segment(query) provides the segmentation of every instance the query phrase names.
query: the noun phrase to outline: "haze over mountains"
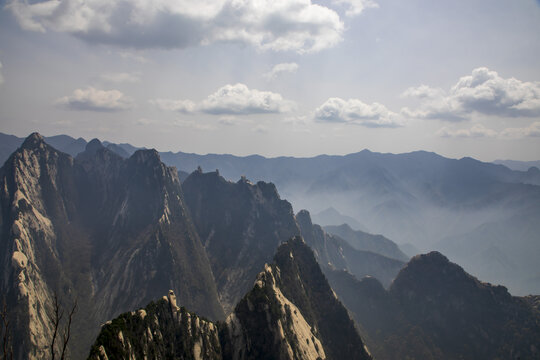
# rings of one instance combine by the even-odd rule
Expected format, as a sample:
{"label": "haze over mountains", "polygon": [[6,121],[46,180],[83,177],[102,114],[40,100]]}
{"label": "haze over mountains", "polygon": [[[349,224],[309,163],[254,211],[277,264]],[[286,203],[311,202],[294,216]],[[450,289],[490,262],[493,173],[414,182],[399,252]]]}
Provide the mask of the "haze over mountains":
{"label": "haze over mountains", "polygon": [[[321,225],[341,225],[346,222],[354,228],[385,236],[413,252],[437,250],[441,251],[473,274],[488,281],[503,284],[516,294],[540,293],[540,269],[536,261],[540,256],[540,223],[534,220],[540,216],[540,171],[534,167],[524,171],[512,170],[504,166],[481,162],[470,158],[456,160],[421,151],[407,154],[379,154],[365,150],[359,153],[342,156],[323,155],[312,158],[266,158],[259,156],[238,157],[230,155],[202,155],[166,152],[159,155],[168,166],[176,166],[182,181],[199,166],[205,171],[219,170],[219,175],[228,180],[237,181],[242,175],[253,181],[273,182],[282,197],[291,202],[295,210],[309,209]],[[83,149],[86,141],[65,136],[57,136],[46,139],[61,150],[75,155]],[[3,135],[2,157],[15,149],[21,138]],[[129,156],[137,149],[130,145],[104,143],[112,150],[123,156]]]}
{"label": "haze over mountains", "polygon": [[[1,291],[7,301],[16,359],[39,359],[47,354],[54,329],[49,318],[53,298],[58,294],[64,307],[77,300],[79,306],[69,349],[74,358],[86,358],[93,343],[91,358],[162,357],[245,359],[271,358],[290,359],[369,359],[365,344],[380,358],[394,358],[393,354],[408,353],[413,358],[465,358],[484,353],[491,358],[535,358],[538,354],[540,319],[537,297],[512,297],[504,287],[482,283],[438,253],[413,258],[410,262],[391,239],[341,226],[323,228],[313,223],[307,209],[294,214],[292,204],[281,198],[275,185],[260,181],[254,184],[244,177],[235,182],[227,181],[220,172],[195,170],[181,184],[177,170],[164,164],[155,150],[137,150],[127,159],[115,153],[113,145],[104,146],[98,139],[91,140],[75,158],[50,146],[42,136],[32,133],[0,168],[0,247]],[[462,325],[470,330],[462,342]],[[355,318],[355,327],[347,314],[347,309]]]}

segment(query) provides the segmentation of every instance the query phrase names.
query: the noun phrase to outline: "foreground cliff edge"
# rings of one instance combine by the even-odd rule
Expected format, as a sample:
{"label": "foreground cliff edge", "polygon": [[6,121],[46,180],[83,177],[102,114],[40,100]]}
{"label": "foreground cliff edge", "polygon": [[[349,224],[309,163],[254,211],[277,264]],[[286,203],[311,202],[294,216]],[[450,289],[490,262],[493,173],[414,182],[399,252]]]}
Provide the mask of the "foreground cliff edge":
{"label": "foreground cliff edge", "polygon": [[124,314],[104,325],[91,350],[89,359],[98,360],[117,358],[143,359],[148,358],[219,359],[314,359],[371,359],[346,310],[336,297],[318,266],[312,251],[300,237],[294,237],[279,247],[273,264],[267,265],[257,277],[253,289],[244,296],[224,322],[213,323],[178,306],[174,292],[170,291],[168,295],[140,310]]}

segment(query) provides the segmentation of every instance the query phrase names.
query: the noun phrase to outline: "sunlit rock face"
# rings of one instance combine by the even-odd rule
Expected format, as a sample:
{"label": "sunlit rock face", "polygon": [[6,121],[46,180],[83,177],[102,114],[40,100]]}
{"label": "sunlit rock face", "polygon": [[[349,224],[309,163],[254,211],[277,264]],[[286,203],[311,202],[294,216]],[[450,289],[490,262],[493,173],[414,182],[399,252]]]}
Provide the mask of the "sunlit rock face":
{"label": "sunlit rock face", "polygon": [[149,358],[174,358],[244,360],[267,359],[292,360],[343,359],[371,359],[346,310],[336,298],[320,269],[311,251],[299,236],[290,240],[279,247],[273,263],[264,267],[257,277],[252,289],[243,297],[225,321],[213,324],[178,306],[173,291],[159,301],[150,303],[146,308],[124,314],[104,325],[91,350],[90,360],[102,360],[116,358],[142,359]]}
{"label": "sunlit rock face", "polygon": [[77,299],[79,310],[74,318],[71,351],[74,358],[84,357],[102,322],[124,311],[141,306],[172,288],[178,289],[180,302],[210,318],[224,318],[209,263],[185,205],[177,171],[164,165],[154,150],[138,151],[128,159],[124,159],[105,148],[96,140],[90,142],[86,150],[75,159],[48,146],[39,134],[31,134],[0,170],[0,211],[1,215],[0,262],[0,292],[5,295],[13,320],[14,352],[19,359],[39,359],[47,353],[52,331],[51,323],[46,313],[51,310],[52,295],[56,292],[66,308]]}
{"label": "sunlit rock face", "polygon": [[168,295],[157,301],[151,303],[143,309],[125,313],[103,325],[100,333],[95,343],[91,349],[89,359],[96,360],[105,360],[117,358],[126,359],[144,359],[148,358],[159,359],[176,359],[215,360],[222,359],[221,346],[219,341],[217,325],[177,305],[176,295],[170,290]]}
{"label": "sunlit rock face", "polygon": [[233,359],[255,359],[259,358],[288,359],[367,359],[371,358],[346,311],[334,294],[315,259],[312,251],[300,237],[295,237],[279,247],[275,256],[273,264],[265,266],[264,271],[259,274],[254,287],[237,305],[234,312],[227,320],[226,334],[230,347],[224,347],[224,354]]}

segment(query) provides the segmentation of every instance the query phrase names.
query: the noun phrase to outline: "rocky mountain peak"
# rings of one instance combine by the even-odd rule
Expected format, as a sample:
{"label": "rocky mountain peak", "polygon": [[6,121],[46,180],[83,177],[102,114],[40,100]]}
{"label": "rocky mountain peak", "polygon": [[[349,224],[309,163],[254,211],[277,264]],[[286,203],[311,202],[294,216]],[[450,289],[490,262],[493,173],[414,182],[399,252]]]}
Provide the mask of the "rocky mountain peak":
{"label": "rocky mountain peak", "polygon": [[301,229],[308,229],[312,227],[313,226],[311,218],[309,211],[308,211],[304,209],[299,211],[296,216],[296,220],[298,223]]}
{"label": "rocky mountain peak", "polygon": [[141,150],[137,150],[130,158],[130,160],[138,164],[144,164],[150,166],[158,166],[162,164],[159,153],[154,149],[143,149]]}
{"label": "rocky mountain peak", "polygon": [[95,138],[94,137],[86,146],[85,151],[89,153],[94,153],[99,150],[104,148],[104,147],[99,139]]}
{"label": "rocky mountain peak", "polygon": [[44,145],[45,143],[43,136],[36,132],[35,132],[31,134],[24,140],[24,141],[21,147],[25,149],[31,149],[40,147]]}

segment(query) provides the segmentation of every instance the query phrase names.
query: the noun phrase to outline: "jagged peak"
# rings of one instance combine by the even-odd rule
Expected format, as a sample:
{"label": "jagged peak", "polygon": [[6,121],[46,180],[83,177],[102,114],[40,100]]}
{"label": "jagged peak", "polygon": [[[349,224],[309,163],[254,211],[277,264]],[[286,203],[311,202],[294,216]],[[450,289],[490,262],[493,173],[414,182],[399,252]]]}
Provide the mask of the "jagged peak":
{"label": "jagged peak", "polygon": [[424,263],[429,263],[441,265],[445,265],[450,263],[449,259],[441,253],[437,251],[431,251],[431,252],[424,254],[420,254],[413,257],[409,262],[409,264]]}
{"label": "jagged peak", "polygon": [[310,227],[313,225],[312,222],[310,214],[308,210],[303,209],[299,211],[296,216],[296,219],[299,224],[302,224],[308,227]]}
{"label": "jagged peak", "polygon": [[136,161],[134,162],[152,165],[161,164],[161,160],[158,152],[154,149],[140,149],[142,150],[137,150],[130,158],[131,161]]}
{"label": "jagged peak", "polygon": [[237,184],[244,184],[253,185],[253,183],[248,179],[247,178],[245,175],[242,175],[240,179],[237,182]]}
{"label": "jagged peak", "polygon": [[85,151],[88,152],[94,153],[99,150],[104,148],[104,147],[99,139],[95,138],[94,137],[86,146]]}
{"label": "jagged peak", "polygon": [[33,132],[35,133],[30,134],[24,141],[21,147],[24,149],[31,149],[39,147],[43,144],[45,144],[45,141],[42,135],[41,135],[37,132]]}

